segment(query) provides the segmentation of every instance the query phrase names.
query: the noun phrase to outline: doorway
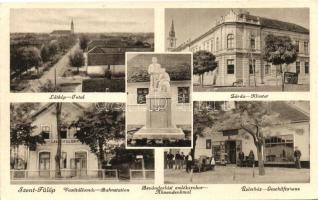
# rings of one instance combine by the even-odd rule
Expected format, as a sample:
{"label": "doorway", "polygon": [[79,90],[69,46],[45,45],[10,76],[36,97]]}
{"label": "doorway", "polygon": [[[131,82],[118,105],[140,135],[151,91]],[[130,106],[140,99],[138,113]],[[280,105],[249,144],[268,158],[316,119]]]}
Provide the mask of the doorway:
{"label": "doorway", "polygon": [[225,141],[225,152],[227,153],[228,157],[228,163],[232,164],[236,164],[236,141],[234,140],[227,140],[229,141]]}

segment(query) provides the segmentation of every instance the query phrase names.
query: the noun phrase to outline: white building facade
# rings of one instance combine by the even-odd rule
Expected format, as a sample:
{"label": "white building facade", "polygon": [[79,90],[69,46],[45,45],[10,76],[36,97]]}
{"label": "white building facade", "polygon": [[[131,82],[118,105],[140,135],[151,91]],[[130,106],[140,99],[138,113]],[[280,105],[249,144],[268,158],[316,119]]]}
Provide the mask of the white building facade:
{"label": "white building facade", "polygon": [[[217,68],[213,71],[204,73],[204,85],[227,86],[231,86],[236,82],[240,82],[245,86],[254,86],[256,81],[256,85],[277,85],[281,84],[281,76],[279,73],[279,67],[266,62],[262,57],[262,53],[264,49],[266,36],[270,34],[278,36],[289,36],[296,46],[298,53],[297,61],[284,67],[285,71],[298,73],[298,84],[309,84],[309,30],[298,25],[286,22],[251,15],[247,12],[238,11],[238,12],[231,10],[228,14],[220,18],[216,23],[214,27],[194,40],[182,44],[178,47],[171,50],[173,51],[192,52],[203,50],[211,52],[216,56]],[[199,76],[194,76],[194,83],[200,83]]]}
{"label": "white building facade", "polygon": [[[45,144],[41,145],[37,145],[35,149],[30,149],[28,153],[27,168],[29,178],[37,177],[46,178],[51,178],[55,176],[55,157],[57,150],[57,124],[55,112],[55,105],[52,104],[47,105],[33,116],[33,123],[36,127],[33,134],[45,133]],[[70,128],[61,128],[62,148],[61,147],[62,156],[60,164],[62,175],[62,177],[69,178],[81,176],[81,177],[90,176],[97,176],[96,169],[98,169],[98,160],[95,154],[91,153],[89,146],[81,143],[74,135],[76,132],[76,127]],[[69,103],[64,103],[62,106],[62,112],[65,113],[65,120],[71,122],[76,120],[83,115],[83,108],[79,104]]]}

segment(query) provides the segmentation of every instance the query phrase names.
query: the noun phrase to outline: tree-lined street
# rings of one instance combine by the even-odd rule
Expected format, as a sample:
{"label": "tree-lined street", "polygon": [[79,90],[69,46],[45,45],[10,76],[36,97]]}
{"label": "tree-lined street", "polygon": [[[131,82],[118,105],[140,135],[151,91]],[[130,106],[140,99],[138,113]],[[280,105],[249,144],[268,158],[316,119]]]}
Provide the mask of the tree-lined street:
{"label": "tree-lined street", "polygon": [[40,77],[42,78],[31,80],[29,80],[29,85],[31,86],[27,88],[22,92],[38,92],[41,85],[43,85],[47,82],[49,81],[53,83],[54,83],[55,79],[55,73],[56,75],[57,80],[61,78],[64,73],[69,65],[69,55],[70,55],[76,50],[79,48],[79,43],[77,42],[58,62],[46,72]]}

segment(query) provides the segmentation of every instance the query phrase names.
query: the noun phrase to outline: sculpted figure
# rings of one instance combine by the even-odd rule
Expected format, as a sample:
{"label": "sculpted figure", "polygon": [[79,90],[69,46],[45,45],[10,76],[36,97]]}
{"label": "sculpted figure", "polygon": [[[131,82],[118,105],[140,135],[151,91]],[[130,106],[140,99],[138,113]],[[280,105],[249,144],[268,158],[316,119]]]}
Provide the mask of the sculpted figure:
{"label": "sculpted figure", "polygon": [[154,92],[158,90],[159,84],[159,78],[161,70],[161,65],[157,63],[157,59],[158,58],[154,57],[152,59],[152,64],[149,65],[148,69],[148,73],[150,76],[150,92]]}
{"label": "sculpted figure", "polygon": [[170,77],[168,73],[166,72],[165,68],[162,68],[161,71],[159,78],[159,91],[162,92],[169,93],[170,95]]}

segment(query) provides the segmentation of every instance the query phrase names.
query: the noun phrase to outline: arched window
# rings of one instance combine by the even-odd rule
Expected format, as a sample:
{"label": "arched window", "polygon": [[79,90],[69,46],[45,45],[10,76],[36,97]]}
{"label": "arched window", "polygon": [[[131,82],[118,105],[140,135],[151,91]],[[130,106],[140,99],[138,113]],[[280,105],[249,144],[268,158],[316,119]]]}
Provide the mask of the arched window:
{"label": "arched window", "polygon": [[232,34],[228,34],[227,39],[227,48],[234,48],[234,35]]}

